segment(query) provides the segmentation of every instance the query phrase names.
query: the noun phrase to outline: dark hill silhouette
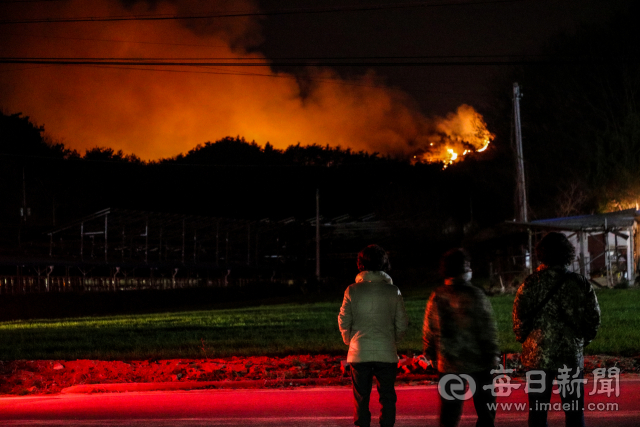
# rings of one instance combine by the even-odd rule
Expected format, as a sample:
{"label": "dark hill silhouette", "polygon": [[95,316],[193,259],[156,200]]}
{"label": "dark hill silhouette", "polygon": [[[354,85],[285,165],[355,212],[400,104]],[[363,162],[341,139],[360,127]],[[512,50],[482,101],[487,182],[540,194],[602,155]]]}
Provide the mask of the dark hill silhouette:
{"label": "dark hill silhouette", "polygon": [[304,146],[300,144],[290,146],[283,150],[274,148],[268,141],[263,148],[254,141],[249,143],[242,137],[226,137],[214,142],[207,142],[203,145],[198,145],[186,153],[171,158],[159,160],[163,164],[181,163],[196,164],[225,165],[266,165],[270,166],[283,165],[291,165],[329,167],[335,167],[347,165],[377,163],[396,163],[400,161],[387,156],[383,157],[376,153],[370,153],[363,151],[354,151],[349,148],[343,149],[339,147],[323,146],[316,144]]}

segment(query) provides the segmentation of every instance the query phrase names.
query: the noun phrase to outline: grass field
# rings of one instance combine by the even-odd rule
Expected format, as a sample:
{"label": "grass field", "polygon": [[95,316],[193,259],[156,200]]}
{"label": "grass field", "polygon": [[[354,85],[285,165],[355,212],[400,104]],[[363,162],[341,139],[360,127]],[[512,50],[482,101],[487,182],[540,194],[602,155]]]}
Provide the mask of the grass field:
{"label": "grass field", "polygon": [[[0,322],[0,360],[35,359],[113,359],[128,360],[141,359],[221,357],[235,355],[276,355],[322,353],[346,353],[346,347],[342,344],[337,324],[340,301],[309,304],[288,304],[236,309],[50,320]],[[602,311],[602,325],[597,338],[587,349],[588,354],[638,355],[640,350],[640,289],[622,290],[598,290],[598,296]],[[410,320],[410,329],[399,349],[401,353],[421,351],[421,329],[427,295],[415,295],[406,297],[406,305]],[[502,352],[519,352],[520,348],[511,331],[511,312],[514,295],[499,295],[491,298],[498,324]]]}

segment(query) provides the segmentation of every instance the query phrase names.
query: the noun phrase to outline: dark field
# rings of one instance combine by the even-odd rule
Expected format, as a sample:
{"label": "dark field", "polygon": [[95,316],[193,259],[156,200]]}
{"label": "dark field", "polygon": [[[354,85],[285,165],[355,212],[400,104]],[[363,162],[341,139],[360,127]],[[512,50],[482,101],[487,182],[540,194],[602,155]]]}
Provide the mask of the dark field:
{"label": "dark field", "polygon": [[[329,301],[310,302],[314,297],[296,297],[299,301],[279,304],[277,299],[255,301],[256,306],[136,314],[6,321],[0,324],[0,360],[37,359],[87,359],[116,360],[221,357],[236,355],[280,355],[326,353],[335,354],[345,352],[337,326],[337,315],[341,301],[335,298]],[[623,290],[601,290],[597,292],[602,311],[602,325],[597,338],[587,349],[587,353],[631,356],[640,353],[640,288]],[[427,294],[406,296],[406,304],[410,319],[410,330],[398,350],[403,353],[421,352],[421,330]],[[502,353],[520,352],[520,346],[515,340],[511,331],[511,311],[514,295],[498,295],[491,298],[498,324]]]}

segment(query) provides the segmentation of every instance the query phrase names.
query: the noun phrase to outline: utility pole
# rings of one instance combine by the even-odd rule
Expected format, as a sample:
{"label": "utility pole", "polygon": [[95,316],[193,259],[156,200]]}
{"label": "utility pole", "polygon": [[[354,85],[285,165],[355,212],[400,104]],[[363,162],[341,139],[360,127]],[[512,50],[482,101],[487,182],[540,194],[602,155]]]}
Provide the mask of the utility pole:
{"label": "utility pole", "polygon": [[[515,198],[516,218],[517,222],[525,223],[528,222],[526,191],[524,164],[523,160],[522,137],[520,111],[519,101],[522,96],[518,83],[513,83],[513,106],[516,154],[516,193]],[[524,264],[530,275],[533,271],[532,246],[532,231],[528,228],[528,250],[524,254]]]}
{"label": "utility pole", "polygon": [[320,213],[319,202],[320,198],[319,193],[319,188],[316,191],[316,279],[319,280],[320,278]]}
{"label": "utility pole", "polygon": [[520,112],[520,107],[519,102],[522,95],[518,83],[513,83],[513,105],[514,121],[515,135],[516,157],[516,220],[519,222],[528,222],[525,178],[522,144],[522,138]]}
{"label": "utility pole", "polygon": [[26,184],[25,171],[23,166],[22,181],[22,190],[23,200],[22,207],[20,211],[20,212],[23,222],[27,222],[27,216],[30,216],[31,212],[30,213],[30,208],[27,207],[26,196]]}
{"label": "utility pole", "polygon": [[22,193],[23,198],[22,202],[22,206],[20,209],[20,221],[18,227],[18,247],[21,247],[21,243],[22,235],[21,237],[23,227],[26,226],[27,216],[31,215],[30,214],[30,208],[27,207],[26,198],[26,186],[25,171],[23,166],[22,175]]}

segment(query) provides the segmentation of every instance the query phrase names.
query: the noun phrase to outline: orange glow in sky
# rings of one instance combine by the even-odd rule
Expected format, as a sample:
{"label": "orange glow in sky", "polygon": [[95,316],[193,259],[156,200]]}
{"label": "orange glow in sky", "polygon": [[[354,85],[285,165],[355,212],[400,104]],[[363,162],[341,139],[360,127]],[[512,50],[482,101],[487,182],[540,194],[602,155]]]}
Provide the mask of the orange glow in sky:
{"label": "orange glow in sky", "polygon": [[[263,145],[267,142],[280,149],[296,143],[327,145],[392,154],[410,154],[434,144],[438,150],[430,150],[433,157],[439,149],[457,148],[443,145],[442,134],[448,135],[447,142],[462,140],[451,133],[466,131],[456,116],[476,117],[472,107],[463,106],[446,118],[428,118],[418,111],[413,100],[402,91],[388,87],[370,70],[355,80],[343,81],[330,69],[309,70],[313,80],[303,96],[293,75],[273,72],[259,53],[248,53],[245,48],[259,43],[261,35],[259,24],[254,17],[211,21],[146,21],[94,23],[52,23],[3,26],[0,57],[81,57],[182,58],[239,57],[264,61],[265,67],[83,66],[44,65],[2,65],[0,69],[0,106],[7,113],[22,112],[44,127],[52,137],[81,152],[97,146],[133,153],[146,160],[175,156],[205,142],[238,135]],[[155,14],[173,15],[214,10],[257,10],[252,0],[230,2],[189,0],[177,2],[158,2],[155,9],[150,10],[147,3],[137,3],[129,9],[117,2],[71,0],[60,2],[21,3],[10,18],[105,16]],[[476,152],[484,149],[473,144]]]}

